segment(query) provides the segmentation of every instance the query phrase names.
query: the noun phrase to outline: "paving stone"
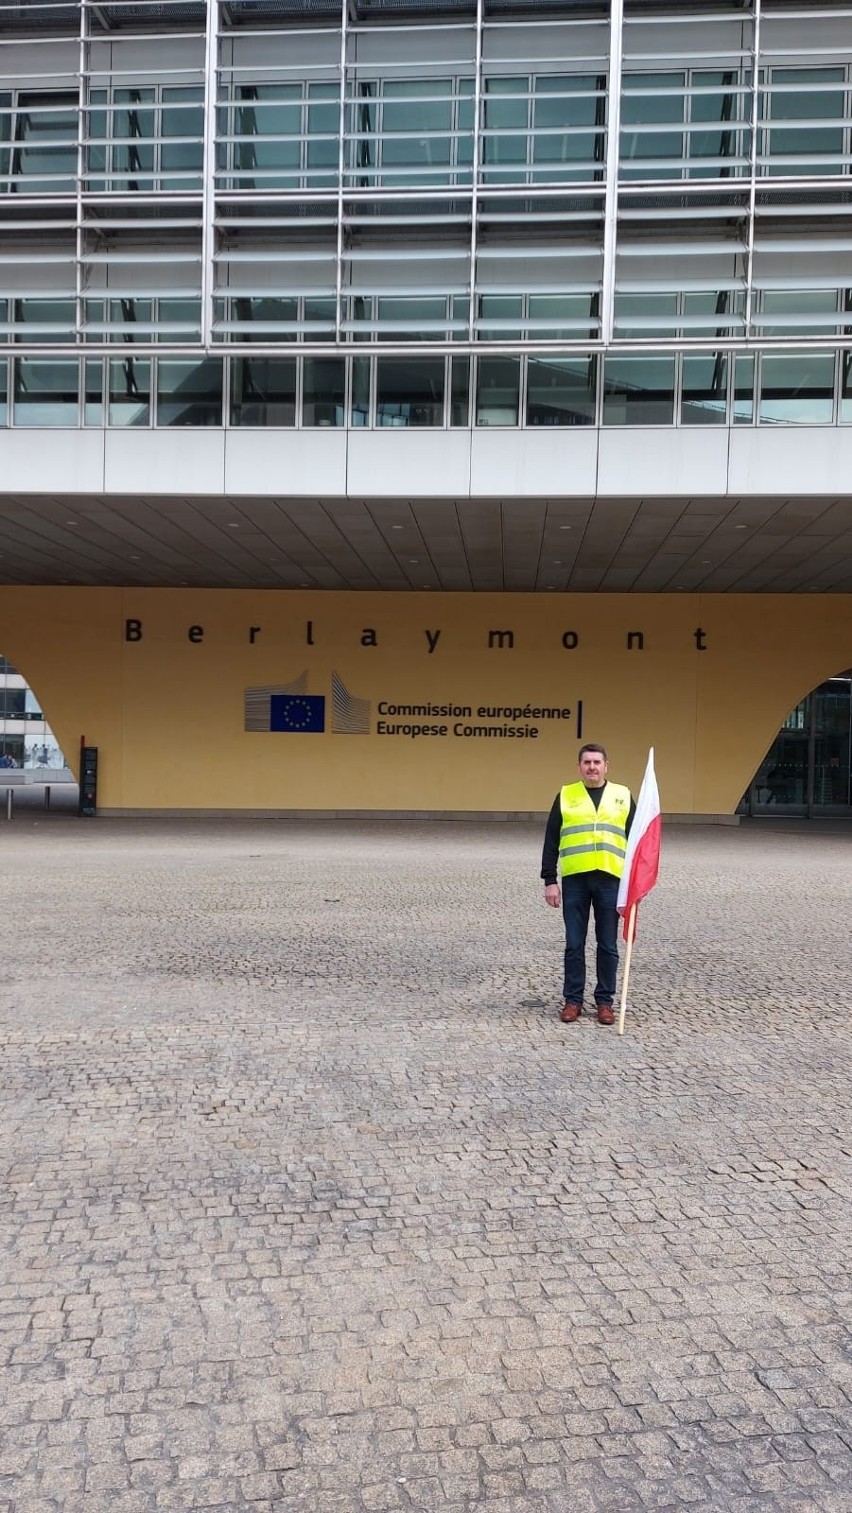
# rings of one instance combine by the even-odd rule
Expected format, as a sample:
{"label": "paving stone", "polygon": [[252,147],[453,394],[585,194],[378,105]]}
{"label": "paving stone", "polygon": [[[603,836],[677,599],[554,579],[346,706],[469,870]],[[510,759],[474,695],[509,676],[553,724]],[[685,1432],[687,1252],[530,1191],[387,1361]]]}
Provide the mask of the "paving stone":
{"label": "paving stone", "polygon": [[667,828],[660,887],[642,909],[625,1038],[598,1026],[590,1013],[570,1028],[558,1023],[560,919],[543,907],[538,875],[542,825],[95,821],[21,814],[3,833],[0,1144],[0,1513],[379,1513],[383,1510],[507,1513],[852,1513],[851,1142],[848,1125],[850,973],[844,967],[852,893],[849,827]]}

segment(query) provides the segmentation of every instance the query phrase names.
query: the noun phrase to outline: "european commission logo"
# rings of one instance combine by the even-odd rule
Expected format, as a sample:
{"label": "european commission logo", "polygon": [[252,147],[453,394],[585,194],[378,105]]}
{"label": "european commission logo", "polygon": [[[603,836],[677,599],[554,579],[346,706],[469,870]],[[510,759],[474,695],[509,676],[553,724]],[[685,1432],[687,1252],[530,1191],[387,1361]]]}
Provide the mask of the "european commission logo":
{"label": "european commission logo", "polygon": [[[307,693],[308,676],[306,671],[291,683],[249,688],[245,690],[245,730],[251,732],[266,732],[296,734],[325,732],[326,726],[326,696]],[[336,672],[332,672],[331,733],[350,734],[369,734],[371,711],[370,701],[352,695]]]}

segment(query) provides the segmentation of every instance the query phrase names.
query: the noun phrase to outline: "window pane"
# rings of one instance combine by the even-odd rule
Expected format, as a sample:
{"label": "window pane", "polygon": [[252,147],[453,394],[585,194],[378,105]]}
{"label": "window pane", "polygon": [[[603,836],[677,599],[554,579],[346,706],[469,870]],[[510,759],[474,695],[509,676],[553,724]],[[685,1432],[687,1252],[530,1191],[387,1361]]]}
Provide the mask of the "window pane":
{"label": "window pane", "polygon": [[76,92],[46,91],[22,91],[18,98],[18,111],[15,123],[15,146],[12,152],[13,189],[18,192],[34,194],[67,193],[73,190],[76,176],[77,151],[76,147],[78,98]]}
{"label": "window pane", "polygon": [[470,372],[470,360],[466,357],[453,357],[451,364],[450,426],[468,427],[469,422],[470,407],[469,402]]}
{"label": "window pane", "polygon": [[86,425],[100,426],[104,425],[103,382],[103,363],[101,359],[94,359],[84,362],[84,421]]}
{"label": "window pane", "polygon": [[833,404],[835,363],[834,354],[798,353],[779,355],[763,355],[761,362],[761,384],[759,420],[764,423],[805,424],[830,424],[833,417]]}
{"label": "window pane", "polygon": [[[452,80],[414,80],[410,81],[386,81],[383,91],[381,161],[386,173],[383,181],[389,185],[435,184],[448,181],[445,169],[451,162]],[[421,169],[420,173],[405,172],[406,169]]]}
{"label": "window pane", "polygon": [[75,361],[52,361],[17,359],[15,363],[14,392],[14,423],[19,426],[76,426],[78,422],[79,363]]}
{"label": "window pane", "polygon": [[[761,317],[755,321],[764,336],[805,335],[830,335],[836,333],[838,324],[838,291],[834,289],[822,290],[767,290],[761,295]],[[766,319],[772,316],[780,317],[777,321]]]}
{"label": "window pane", "polygon": [[606,358],[604,366],[604,403],[603,424],[608,425],[671,425],[673,421],[675,361],[673,357],[610,357]]}
{"label": "window pane", "polygon": [[701,71],[693,74],[690,104],[690,120],[693,128],[688,134],[688,154],[692,162],[689,169],[690,177],[727,177],[745,172],[751,139],[747,124],[749,117],[749,99],[737,73],[732,71],[719,72]]}
{"label": "window pane", "polygon": [[76,319],[76,306],[74,300],[49,299],[19,299],[14,302],[14,322],[20,328],[16,333],[16,340],[31,343],[73,342]]}
{"label": "window pane", "polygon": [[335,187],[338,181],[340,107],[338,85],[331,83],[315,83],[308,86],[307,130],[309,139],[306,145],[307,187]]}
{"label": "window pane", "polygon": [[[769,172],[789,175],[803,172],[820,174],[842,172],[842,165],[831,161],[843,154],[844,132],[844,70],[840,68],[805,68],[801,69],[773,69],[768,109],[771,125],[765,135],[765,150],[772,159],[784,158],[786,162],[771,162]],[[777,122],[792,123],[780,127]]]}
{"label": "window pane", "polygon": [[728,364],[726,356],[722,354],[685,355],[683,359],[681,418],[683,425],[725,424],[727,417],[727,378]]}
{"label": "window pane", "polygon": [[508,182],[526,178],[525,167],[527,161],[529,104],[527,96],[530,81],[525,77],[489,79],[485,80],[484,129],[482,144],[482,162],[492,167],[482,175],[487,182]]}
{"label": "window pane", "polygon": [[352,364],[351,426],[360,428],[368,426],[370,422],[370,389],[371,367],[370,360],[365,358],[354,358]]}
{"label": "window pane", "polygon": [[382,329],[378,333],[379,339],[412,341],[441,339],[445,336],[447,328],[447,307],[445,298],[439,297],[417,299],[413,298],[383,298],[378,299],[378,321]]}
{"label": "window pane", "polygon": [[235,183],[240,188],[293,188],[299,186],[299,171],[301,163],[301,145],[298,139],[302,129],[301,87],[297,84],[239,86],[240,105],[234,116],[234,134],[239,140],[234,143]]}
{"label": "window pane", "polygon": [[[295,341],[297,336],[296,325],[298,318],[298,302],[296,298],[241,297],[228,300],[217,299],[216,308],[217,331],[225,334],[228,340],[244,340],[255,343]],[[222,323],[222,311],[226,312],[224,329]]]}
{"label": "window pane", "polygon": [[597,296],[590,292],[576,295],[530,295],[528,302],[528,330],[531,337],[549,340],[571,341],[598,335]]}
{"label": "window pane", "polygon": [[668,129],[682,124],[685,118],[685,75],[679,72],[625,74],[623,82],[620,151],[622,177],[627,179],[680,177],[682,170],[679,162],[666,166],[660,166],[663,160],[682,160],[684,153],[684,135],[682,130]]}
{"label": "window pane", "polygon": [[531,426],[560,426],[594,424],[596,408],[596,361],[594,357],[579,356],[571,359],[529,359],[527,385],[527,424]]}
{"label": "window pane", "polygon": [[659,294],[617,294],[615,300],[615,328],[619,337],[670,337],[676,335],[678,298],[675,293]]}
{"label": "window pane", "polygon": [[114,107],[109,120],[112,135],[117,139],[111,148],[111,167],[113,176],[110,181],[109,188],[138,191],[151,191],[155,186],[154,180],[155,94],[153,88],[140,89],[116,89],[114,93]]}
{"label": "window pane", "polygon": [[241,358],[231,362],[231,424],[238,426],[259,426],[282,427],[295,425],[296,408],[296,360],[292,358]]}
{"label": "window pane", "polygon": [[520,363],[518,358],[480,357],[477,363],[477,392],[476,425],[481,426],[517,426],[519,418]]}
{"label": "window pane", "polygon": [[8,361],[4,358],[0,357],[0,426],[6,426],[8,422]]}
{"label": "window pane", "polygon": [[523,317],[523,296],[493,296],[483,295],[479,301],[479,319],[477,323],[479,337],[483,340],[511,341],[521,339],[522,333],[520,323]]}
{"label": "window pane", "polygon": [[222,362],[213,358],[199,361],[173,360],[160,359],[157,364],[157,425],[162,426],[222,426]]}
{"label": "window pane", "polygon": [[444,360],[439,358],[421,359],[416,360],[396,359],[379,359],[377,366],[377,393],[376,424],[380,426],[411,427],[441,426],[443,422],[444,378]]}
{"label": "window pane", "polygon": [[343,358],[304,358],[303,424],[307,427],[339,427],[345,425],[345,367]]}
{"label": "window pane", "polygon": [[200,187],[203,162],[203,90],[193,86],[164,88],[162,94],[161,131],[163,140],[161,148],[161,180],[163,189],[192,189]]}
{"label": "window pane", "polygon": [[845,423],[852,422],[852,353],[847,350],[842,355],[842,380],[840,410],[840,420]]}
{"label": "window pane", "polygon": [[146,359],[135,359],[129,358],[111,360],[109,364],[109,424],[119,426],[147,426],[150,422],[150,361]]}
{"label": "window pane", "polygon": [[754,417],[754,391],[755,359],[751,356],[737,356],[734,361],[734,395],[733,418],[734,424],[752,424]]}
{"label": "window pane", "polygon": [[602,82],[592,76],[544,76],[536,78],[533,105],[533,162],[538,167],[533,176],[536,182],[554,182],[565,179],[587,181],[598,176],[604,150]]}

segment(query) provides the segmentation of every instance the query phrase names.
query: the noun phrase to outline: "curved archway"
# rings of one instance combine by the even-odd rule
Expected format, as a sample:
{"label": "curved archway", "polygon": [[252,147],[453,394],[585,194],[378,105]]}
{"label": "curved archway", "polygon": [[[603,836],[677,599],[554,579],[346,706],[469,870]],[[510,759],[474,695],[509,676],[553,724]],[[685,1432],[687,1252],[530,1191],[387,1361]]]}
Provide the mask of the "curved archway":
{"label": "curved archway", "polygon": [[39,698],[20,670],[9,658],[0,653],[0,783],[8,786],[12,783],[27,785],[66,783],[73,784],[74,780],[65,756],[43,712]]}
{"label": "curved archway", "polygon": [[739,813],[751,815],[787,814],[813,816],[852,815],[852,667],[815,686],[789,713],[758,768],[739,806]]}

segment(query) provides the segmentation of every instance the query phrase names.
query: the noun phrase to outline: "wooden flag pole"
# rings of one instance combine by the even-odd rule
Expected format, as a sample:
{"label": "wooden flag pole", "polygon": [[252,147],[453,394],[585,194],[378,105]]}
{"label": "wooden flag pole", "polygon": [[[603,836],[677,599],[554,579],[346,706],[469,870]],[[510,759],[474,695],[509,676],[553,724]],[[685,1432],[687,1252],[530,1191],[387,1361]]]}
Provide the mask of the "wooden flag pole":
{"label": "wooden flag pole", "polygon": [[624,1032],[626,1005],[633,944],[635,936],[636,914],[637,906],[634,902],[630,909],[628,917],[628,931],[627,946],[623,973],[618,1026],[618,1035],[623,1036]]}

